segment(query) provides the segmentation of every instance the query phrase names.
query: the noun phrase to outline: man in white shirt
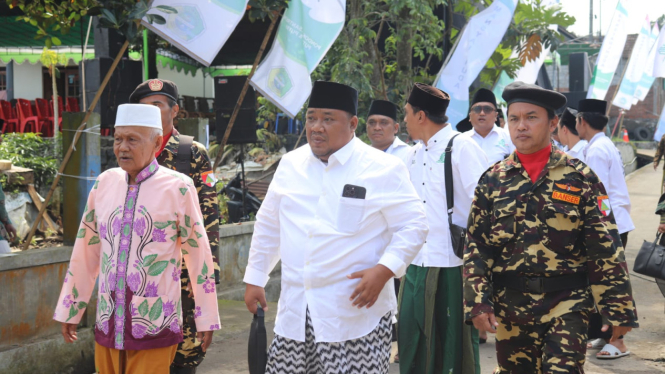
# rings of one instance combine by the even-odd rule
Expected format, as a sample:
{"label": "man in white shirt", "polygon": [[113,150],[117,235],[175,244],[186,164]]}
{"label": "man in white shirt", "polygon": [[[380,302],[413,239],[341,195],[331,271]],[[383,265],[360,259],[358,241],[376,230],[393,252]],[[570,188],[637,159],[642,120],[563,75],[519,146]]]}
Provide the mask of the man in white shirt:
{"label": "man in white shirt", "polygon": [[287,154],[282,158],[257,217],[244,279],[246,285],[245,301],[250,312],[255,313],[258,303],[267,308],[264,289],[271,271],[281,258],[282,264],[281,281],[282,285],[275,326],[275,338],[270,348],[266,373],[371,373],[388,374],[391,345],[391,318],[396,302],[392,278],[401,277],[425,240],[428,230],[424,208],[408,178],[408,172],[404,164],[365,144],[354,136],[357,125],[357,90],[337,83],[319,81],[314,84],[306,115],[306,129],[308,144]]}
{"label": "man in white shirt", "polygon": [[464,133],[464,135],[469,137],[475,141],[485,153],[491,166],[495,163],[504,159],[513,152],[515,148],[510,137],[509,131],[496,125],[497,119],[497,108],[495,95],[489,90],[482,88],[475,93],[472,101],[469,113],[469,120],[474,129]]}
{"label": "man in white shirt", "polygon": [[[607,191],[611,211],[614,215],[624,249],[627,243],[628,232],[633,231],[635,227],[630,216],[631,205],[624,173],[623,162],[620,153],[612,141],[607,137],[603,131],[609,120],[606,114],[607,101],[592,99],[580,100],[576,128],[581,138],[589,142],[584,149],[584,161],[596,174]],[[621,356],[630,353],[624,343],[623,336],[611,342],[612,330],[611,326],[607,331],[600,331],[601,319],[600,314],[592,314],[590,318],[589,339],[604,338],[608,344],[619,350]],[[613,358],[606,345],[596,356],[601,359]]]}
{"label": "man in white shirt", "polygon": [[445,151],[452,137],[458,135],[447,122],[445,114],[451,96],[433,87],[417,83],[412,90],[405,108],[405,120],[409,134],[415,140],[421,141],[412,148],[412,155],[407,163],[412,182],[425,207],[430,231],[423,247],[409,267],[403,282],[398,319],[398,341],[401,373],[447,373],[480,372],[477,351],[477,331],[475,335],[476,344],[471,344],[472,336],[471,326],[465,325],[463,321],[462,288],[462,261],[453,251],[449,222],[444,173],[445,162],[452,162],[454,206],[452,210],[452,224],[466,227],[476,184],[482,174],[489,166],[486,155],[474,141],[465,136],[457,136],[452,147],[451,161],[446,159]]}
{"label": "man in white shirt", "polygon": [[558,132],[561,143],[566,148],[565,153],[566,153],[573,158],[576,158],[584,162],[584,158],[583,151],[588,143],[586,140],[581,140],[576,129],[576,122],[577,110],[567,107],[560,117],[558,128]]}
{"label": "man in white shirt", "polygon": [[370,107],[366,123],[367,133],[373,147],[399,158],[404,162],[410,153],[409,151],[410,147],[397,136],[399,129],[399,123],[397,120],[397,107],[394,103],[384,100],[373,100]]}

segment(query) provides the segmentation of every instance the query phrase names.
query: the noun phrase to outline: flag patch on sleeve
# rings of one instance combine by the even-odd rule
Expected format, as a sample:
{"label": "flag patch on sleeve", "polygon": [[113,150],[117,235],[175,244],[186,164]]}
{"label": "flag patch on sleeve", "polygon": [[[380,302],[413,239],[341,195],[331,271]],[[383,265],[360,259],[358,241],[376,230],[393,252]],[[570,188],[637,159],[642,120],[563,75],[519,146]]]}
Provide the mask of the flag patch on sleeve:
{"label": "flag patch on sleeve", "polygon": [[611,208],[609,198],[607,195],[602,195],[604,196],[600,196],[597,198],[598,204],[598,206],[601,212],[604,216],[608,216],[611,212]]}
{"label": "flag patch on sleeve", "polygon": [[215,174],[211,171],[207,171],[203,173],[202,172],[201,177],[203,184],[208,185],[206,186],[212,187],[216,185],[217,180],[214,175]]}

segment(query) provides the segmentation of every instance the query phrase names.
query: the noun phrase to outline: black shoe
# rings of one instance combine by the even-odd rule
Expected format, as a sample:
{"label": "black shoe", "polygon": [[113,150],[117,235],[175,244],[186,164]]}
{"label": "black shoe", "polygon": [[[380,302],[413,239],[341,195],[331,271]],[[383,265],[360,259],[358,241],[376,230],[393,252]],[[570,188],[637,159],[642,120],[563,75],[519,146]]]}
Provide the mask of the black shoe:
{"label": "black shoe", "polygon": [[487,341],[487,339],[479,338],[479,344],[485,344]]}
{"label": "black shoe", "polygon": [[170,374],[196,374],[197,368],[198,367],[187,367],[171,366],[170,369]]}

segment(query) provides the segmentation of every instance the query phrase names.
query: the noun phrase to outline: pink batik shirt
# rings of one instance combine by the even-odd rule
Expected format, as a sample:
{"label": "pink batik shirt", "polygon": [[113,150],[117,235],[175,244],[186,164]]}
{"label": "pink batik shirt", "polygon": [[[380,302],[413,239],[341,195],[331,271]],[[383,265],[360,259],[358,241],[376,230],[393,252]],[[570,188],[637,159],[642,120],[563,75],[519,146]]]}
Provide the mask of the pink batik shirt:
{"label": "pink batik shirt", "polygon": [[183,174],[161,167],[155,160],[137,175],[136,185],[128,185],[128,174],[119,168],[110,169],[99,176],[89,195],[80,226],[68,270],[54,316],[56,321],[79,324],[94,288],[97,275],[99,279],[95,332],[95,341],[105,347],[128,350],[140,350],[172,346],[182,341],[181,283],[180,278],[181,261],[185,260],[191,278],[196,307],[194,314],[197,331],[219,330],[220,326],[215,285],[213,261],[201,214],[196,190],[191,179]]}

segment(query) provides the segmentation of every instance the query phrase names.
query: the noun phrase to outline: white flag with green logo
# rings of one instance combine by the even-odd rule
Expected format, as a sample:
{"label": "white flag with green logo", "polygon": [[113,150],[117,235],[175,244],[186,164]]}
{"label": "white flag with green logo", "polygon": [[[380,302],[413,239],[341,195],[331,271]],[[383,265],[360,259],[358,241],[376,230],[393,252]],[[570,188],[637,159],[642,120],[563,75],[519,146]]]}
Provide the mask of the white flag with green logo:
{"label": "white flag with green logo", "polygon": [[653,61],[654,65],[652,72],[652,76],[656,78],[660,77],[665,78],[665,30],[660,33],[658,40],[655,46],[653,51],[654,59]]}
{"label": "white flag with green logo", "polygon": [[652,75],[655,58],[655,51],[653,47],[655,46],[658,39],[659,33],[658,23],[656,23],[650,33],[647,57],[644,72],[634,95],[633,105],[637,103],[637,101],[644,101],[655,79]]}
{"label": "white flag with green logo", "polygon": [[649,19],[647,16],[640,31],[636,40],[623,78],[618,91],[612,103],[614,105],[624,109],[629,110],[633,104],[633,97],[642,78],[649,52],[649,39],[651,32]]}
{"label": "white flag with green logo", "polygon": [[282,18],[272,48],[251,79],[252,86],[260,92],[289,116],[294,117],[300,110],[311,93],[312,85],[310,75],[325,55],[336,39],[344,25],[346,1],[341,0],[291,0]]}
{"label": "white flag with green logo", "polygon": [[[147,21],[147,16],[141,21],[144,26],[173,44],[194,59],[207,66],[211,64],[242,18],[247,7],[248,0],[188,0],[175,2],[171,0],[152,0],[151,7],[155,8],[153,13],[163,16],[166,20],[166,24],[160,25],[155,23],[151,24]],[[156,7],[161,5],[169,6],[176,9],[178,13],[167,13]]]}
{"label": "white flag with green logo", "polygon": [[604,100],[612,81],[615,72],[622,55],[627,37],[628,11],[624,5],[622,0],[618,3],[609,27],[608,32],[603,41],[595,67],[591,83],[588,90],[587,98]]}

